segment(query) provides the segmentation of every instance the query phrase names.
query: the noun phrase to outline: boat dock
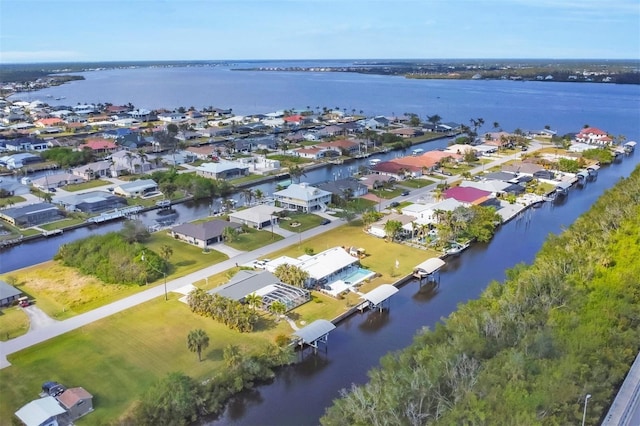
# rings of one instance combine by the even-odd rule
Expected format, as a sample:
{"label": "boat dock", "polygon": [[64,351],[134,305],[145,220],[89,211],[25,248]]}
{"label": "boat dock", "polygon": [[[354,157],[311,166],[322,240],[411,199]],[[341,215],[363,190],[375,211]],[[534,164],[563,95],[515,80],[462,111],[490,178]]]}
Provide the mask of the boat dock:
{"label": "boat dock", "polygon": [[98,216],[93,217],[87,220],[87,222],[94,223],[102,223],[107,221],[114,220],[133,215],[139,213],[144,207],[137,205],[119,209],[117,209],[112,212],[103,213]]}

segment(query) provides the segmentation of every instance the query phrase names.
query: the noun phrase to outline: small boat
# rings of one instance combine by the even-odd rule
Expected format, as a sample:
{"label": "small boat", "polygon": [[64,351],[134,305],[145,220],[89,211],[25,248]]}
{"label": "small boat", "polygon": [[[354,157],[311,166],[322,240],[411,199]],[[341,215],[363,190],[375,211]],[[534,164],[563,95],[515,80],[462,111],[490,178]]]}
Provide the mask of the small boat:
{"label": "small boat", "polygon": [[378,164],[383,160],[379,159],[375,158],[377,159],[373,159],[369,160],[369,164],[373,166],[377,165]]}
{"label": "small boat", "polygon": [[422,154],[424,151],[424,149],[421,149],[420,148],[412,150],[412,155],[416,156]]}
{"label": "small boat", "polygon": [[450,256],[458,255],[460,253],[469,247],[470,243],[462,244],[456,242],[452,242],[449,248],[444,251],[445,255]]}

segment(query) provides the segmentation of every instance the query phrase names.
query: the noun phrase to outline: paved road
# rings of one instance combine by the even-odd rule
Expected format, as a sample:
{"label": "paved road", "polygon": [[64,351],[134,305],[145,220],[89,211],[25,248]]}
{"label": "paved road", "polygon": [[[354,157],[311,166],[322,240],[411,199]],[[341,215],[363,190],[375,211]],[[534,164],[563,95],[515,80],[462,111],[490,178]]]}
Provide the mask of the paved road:
{"label": "paved road", "polygon": [[[21,350],[45,341],[150,300],[164,295],[164,285],[157,286],[120,300],[74,317],[38,328],[23,335],[5,342],[0,342],[0,369],[10,365],[6,357]],[[183,277],[168,281],[166,285],[167,291],[171,291],[234,267],[236,263],[243,264],[251,262],[255,259],[265,257],[272,252],[280,250],[309,238],[313,237],[342,225],[343,221],[335,218],[331,223],[313,228],[300,234],[295,234],[269,245],[250,252],[243,252],[223,262],[208,267]],[[426,187],[414,190],[410,196],[382,201],[380,207],[385,208],[393,201],[416,201],[421,198],[425,198],[427,193],[436,188],[437,182]],[[507,157],[497,158],[490,163],[473,169],[471,173],[478,173],[484,170],[517,158],[520,154],[514,154]],[[445,181],[449,183],[461,179],[456,176],[444,177],[440,183]],[[540,148],[540,144],[534,143],[529,150],[532,151]]]}

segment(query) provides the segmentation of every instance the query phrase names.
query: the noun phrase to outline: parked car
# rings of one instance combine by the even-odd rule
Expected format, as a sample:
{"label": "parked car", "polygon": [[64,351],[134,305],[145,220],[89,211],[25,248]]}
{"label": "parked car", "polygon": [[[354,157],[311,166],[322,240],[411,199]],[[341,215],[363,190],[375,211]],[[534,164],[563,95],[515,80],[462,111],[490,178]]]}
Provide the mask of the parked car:
{"label": "parked car", "polygon": [[18,299],[18,305],[21,307],[26,307],[30,305],[31,303],[28,297],[27,296],[23,296]]}
{"label": "parked car", "polygon": [[410,194],[410,191],[406,190],[404,190],[401,194],[402,196],[406,196]]}
{"label": "parked car", "polygon": [[320,224],[322,225],[326,225],[332,222],[330,220],[325,218],[325,219],[322,220]]}
{"label": "parked car", "polygon": [[56,397],[63,393],[66,389],[63,385],[57,382],[53,381],[47,381],[49,382],[45,382],[42,386],[42,391],[47,395],[51,396]]}
{"label": "parked car", "polygon": [[394,201],[389,204],[389,207],[394,208],[399,206],[400,204],[399,202],[395,201]]}

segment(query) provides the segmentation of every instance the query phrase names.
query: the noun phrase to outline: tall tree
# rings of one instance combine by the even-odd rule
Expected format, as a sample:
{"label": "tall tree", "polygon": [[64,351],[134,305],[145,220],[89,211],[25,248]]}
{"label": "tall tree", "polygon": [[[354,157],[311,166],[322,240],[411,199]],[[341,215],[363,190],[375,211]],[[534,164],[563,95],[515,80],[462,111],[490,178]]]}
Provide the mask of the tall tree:
{"label": "tall tree", "polygon": [[209,337],[204,330],[200,329],[196,329],[189,332],[187,339],[187,346],[190,351],[198,354],[198,358],[201,363],[201,355],[202,351],[206,349],[209,345]]}
{"label": "tall tree", "polygon": [[262,305],[263,300],[261,296],[254,292],[250,294],[245,297],[245,302],[255,310],[258,307]]}
{"label": "tall tree", "polygon": [[289,173],[291,177],[292,180],[297,180],[299,183],[302,176],[306,176],[305,171],[304,173],[304,168],[298,165],[295,164],[289,167]]}

